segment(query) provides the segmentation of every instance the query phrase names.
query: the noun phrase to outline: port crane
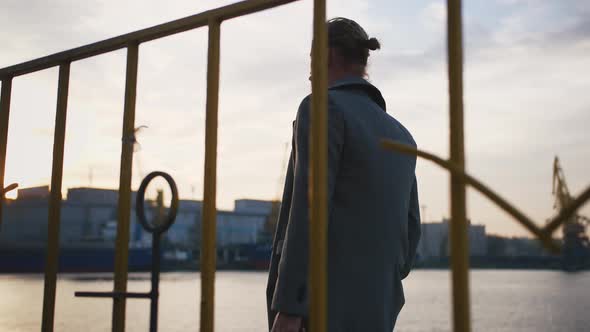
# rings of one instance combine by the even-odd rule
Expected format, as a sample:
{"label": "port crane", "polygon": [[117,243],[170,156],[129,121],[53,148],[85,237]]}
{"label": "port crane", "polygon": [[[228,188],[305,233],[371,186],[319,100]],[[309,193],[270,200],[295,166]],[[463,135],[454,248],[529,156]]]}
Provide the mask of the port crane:
{"label": "port crane", "polygon": [[[578,270],[590,267],[590,242],[587,234],[586,229],[590,223],[590,219],[575,213],[565,222],[562,229],[563,237],[563,244],[562,261],[564,269],[570,271]],[[554,207],[559,211],[569,205],[573,200],[566,182],[565,175],[557,156],[556,155],[553,165],[553,194],[555,198],[555,202]]]}

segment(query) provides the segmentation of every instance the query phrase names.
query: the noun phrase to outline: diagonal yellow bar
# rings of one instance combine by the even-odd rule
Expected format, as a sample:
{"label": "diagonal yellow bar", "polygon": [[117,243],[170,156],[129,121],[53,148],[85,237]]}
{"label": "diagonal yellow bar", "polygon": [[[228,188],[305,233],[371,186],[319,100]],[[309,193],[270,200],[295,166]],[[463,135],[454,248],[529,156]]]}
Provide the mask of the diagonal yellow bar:
{"label": "diagonal yellow bar", "polygon": [[590,185],[576,198],[570,202],[568,206],[562,208],[560,212],[547,224],[543,230],[543,233],[549,236],[554,232],[569,218],[580,208],[587,202],[590,200]]}
{"label": "diagonal yellow bar", "polygon": [[7,186],[8,187],[2,188],[0,186],[0,194],[4,195],[4,194],[13,190],[17,188],[18,187],[18,183],[13,183]]}
{"label": "diagonal yellow bar", "polygon": [[205,153],[204,191],[203,204],[201,255],[201,292],[200,315],[200,332],[214,332],[214,299],[215,293],[214,288],[216,264],[216,207],[217,149],[218,110],[220,40],[220,21],[212,18],[209,22],[207,80],[206,120]]}
{"label": "diagonal yellow bar", "polygon": [[[466,184],[470,185],[479,192],[487,197],[493,202],[510,215],[534,235],[536,235],[547,249],[554,253],[558,253],[560,250],[559,246],[553,241],[550,233],[545,235],[545,230],[540,228],[527,216],[487,186],[457,167],[449,161],[438,157],[434,155],[420,150],[404,144],[389,140],[382,140],[382,146],[386,149],[413,155],[429,160],[451,172],[453,174],[462,177]],[[590,193],[590,187],[588,192]]]}
{"label": "diagonal yellow bar", "polygon": [[[138,50],[139,44],[136,42],[131,42],[128,46],[126,73],[126,83],[125,92],[121,158],[120,167],[120,175],[118,203],[118,209],[114,280],[114,292],[126,292],[127,287],[129,237],[129,230],[131,207],[131,187],[133,148],[135,142],[134,131],[138,59]],[[113,302],[112,329],[115,332],[123,332],[125,329],[125,315],[126,301],[124,297],[114,297]]]}
{"label": "diagonal yellow bar", "polygon": [[[466,194],[465,183],[459,175],[451,173],[450,189],[451,193],[451,219],[450,228],[452,283],[453,327],[454,332],[466,332],[470,331],[469,263],[469,251],[466,214]],[[464,171],[465,165],[464,144],[463,105],[463,65],[461,0],[447,0],[448,69],[449,85],[450,131],[450,160],[460,171]]]}
{"label": "diagonal yellow bar", "polygon": [[58,268],[60,216],[61,212],[63,163],[65,138],[69,82],[70,68],[70,63],[66,63],[59,66],[59,71],[56,114],[54,138],[51,186],[48,220],[48,233],[47,252],[45,264],[44,294],[43,301],[42,324],[42,331],[47,332],[53,331],[54,327],[54,320],[57,272]]}
{"label": "diagonal yellow bar", "polygon": [[309,201],[310,205],[309,250],[310,273],[309,280],[310,288],[309,292],[310,304],[309,311],[310,323],[310,332],[322,332],[327,330],[327,297],[326,293],[327,285],[327,191],[327,123],[328,119],[327,110],[327,49],[326,0],[314,0],[313,28],[314,34],[312,52],[312,93],[310,155],[310,180]]}
{"label": "diagonal yellow bar", "polygon": [[[10,104],[12,84],[12,78],[2,79],[2,85],[0,93],[0,188],[4,189],[5,164],[6,160],[7,139],[9,122]],[[1,232],[4,200],[5,191],[3,189],[0,198],[0,230]]]}

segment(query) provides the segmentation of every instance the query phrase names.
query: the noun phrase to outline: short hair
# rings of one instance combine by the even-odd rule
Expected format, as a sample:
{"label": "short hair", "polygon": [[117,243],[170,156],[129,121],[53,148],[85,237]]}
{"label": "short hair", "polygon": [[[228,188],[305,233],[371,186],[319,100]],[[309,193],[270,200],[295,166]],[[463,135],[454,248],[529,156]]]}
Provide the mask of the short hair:
{"label": "short hair", "polygon": [[375,38],[369,38],[368,35],[360,25],[354,21],[343,17],[336,17],[327,21],[328,29],[328,43],[329,47],[336,48],[342,57],[351,63],[366,66],[369,54],[369,50],[375,50],[380,49],[380,42]]}

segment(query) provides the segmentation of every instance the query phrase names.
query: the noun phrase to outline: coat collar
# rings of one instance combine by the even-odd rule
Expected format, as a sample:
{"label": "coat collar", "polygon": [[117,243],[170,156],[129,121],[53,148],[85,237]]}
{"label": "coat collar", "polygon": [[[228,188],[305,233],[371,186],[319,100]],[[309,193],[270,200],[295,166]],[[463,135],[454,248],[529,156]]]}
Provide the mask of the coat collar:
{"label": "coat collar", "polygon": [[364,92],[376,103],[385,111],[386,109],[386,104],[384,99],[380,91],[373,85],[366,80],[361,77],[355,76],[350,76],[336,81],[329,86],[329,89],[336,89],[340,90],[349,89],[360,90]]}

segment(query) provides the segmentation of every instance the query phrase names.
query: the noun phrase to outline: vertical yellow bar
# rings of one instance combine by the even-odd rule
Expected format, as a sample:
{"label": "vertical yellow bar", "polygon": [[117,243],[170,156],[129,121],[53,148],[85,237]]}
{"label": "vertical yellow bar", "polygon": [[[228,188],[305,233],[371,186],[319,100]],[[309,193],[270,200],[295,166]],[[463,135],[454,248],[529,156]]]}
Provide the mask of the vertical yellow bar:
{"label": "vertical yellow bar", "polygon": [[216,264],[216,189],[217,155],[218,105],[219,79],[220,45],[220,21],[212,17],[209,22],[207,84],[206,119],[205,156],[204,189],[201,252],[201,293],[200,316],[200,332],[214,332],[214,299],[215,293],[214,288]]}
{"label": "vertical yellow bar", "polygon": [[[2,85],[0,95],[0,189],[5,189],[4,188],[4,182],[5,168],[6,156],[7,140],[9,120],[12,79],[13,78],[6,78],[2,80]],[[2,190],[0,197],[0,230],[1,232],[4,199],[4,191]]]}
{"label": "vertical yellow bar", "polygon": [[[451,251],[453,319],[453,329],[457,332],[470,332],[469,263],[469,248],[467,231],[468,225],[466,219],[466,195],[465,184],[461,177],[456,175],[451,175],[450,189],[451,193],[451,218],[450,229]],[[448,65],[450,108],[450,161],[463,171],[465,166],[463,119],[463,89],[462,70],[463,72],[461,1],[459,0],[447,0],[447,6],[448,18],[447,22],[448,48]]]}
{"label": "vertical yellow bar", "polygon": [[314,5],[312,61],[312,92],[310,156],[310,189],[309,193],[310,213],[310,226],[309,253],[310,271],[309,282],[311,286],[310,291],[310,314],[310,331],[317,332],[327,331],[327,298],[326,294],[327,286],[326,268],[327,264],[326,250],[327,234],[327,122],[327,47],[326,0],[315,0]]}
{"label": "vertical yellow bar", "polygon": [[54,137],[51,190],[50,195],[48,221],[48,233],[47,252],[45,264],[44,294],[43,301],[42,324],[42,331],[47,332],[53,331],[54,322],[56,287],[56,282],[58,267],[59,245],[59,235],[61,204],[62,197],[61,190],[62,186],[63,164],[68,97],[70,66],[70,62],[60,65],[58,82],[57,103]]}
{"label": "vertical yellow bar", "polygon": [[[127,288],[128,258],[129,242],[129,230],[131,207],[131,192],[132,164],[134,140],[134,129],[136,98],[137,75],[138,61],[138,50],[139,44],[136,42],[131,42],[128,46],[126,74],[126,81],[122,138],[122,146],[120,168],[120,179],[118,199],[118,216],[115,259],[114,284],[114,292],[126,292]],[[115,332],[121,332],[125,330],[125,316],[126,302],[125,298],[114,298],[113,303],[112,330]]]}

